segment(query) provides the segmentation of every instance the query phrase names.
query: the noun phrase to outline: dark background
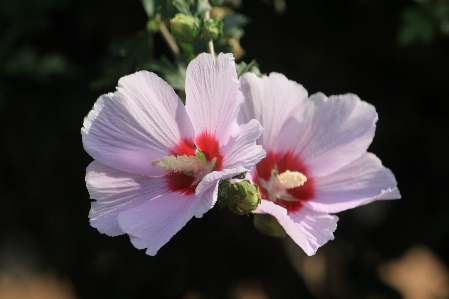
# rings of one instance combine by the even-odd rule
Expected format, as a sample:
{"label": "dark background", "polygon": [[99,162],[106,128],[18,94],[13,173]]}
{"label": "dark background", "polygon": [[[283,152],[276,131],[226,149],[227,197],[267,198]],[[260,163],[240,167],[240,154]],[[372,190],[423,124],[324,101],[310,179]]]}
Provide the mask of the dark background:
{"label": "dark background", "polygon": [[[88,216],[90,201],[84,180],[85,168],[93,159],[83,150],[80,132],[83,120],[101,94],[114,90],[114,86],[102,89],[91,89],[89,84],[100,76],[108,59],[107,47],[113,38],[129,35],[146,27],[147,16],[138,0],[1,0],[0,8],[0,272],[22,279],[25,275],[52,275],[70,284],[77,298],[280,298],[401,298],[398,292],[382,281],[379,274],[380,265],[399,257],[412,247],[421,244],[430,249],[445,264],[449,264],[449,197],[448,193],[449,145],[448,125],[449,85],[449,38],[439,33],[427,44],[417,43],[404,47],[397,44],[402,12],[415,3],[411,1],[346,0],[342,1],[287,1],[286,11],[280,15],[269,2],[245,0],[237,11],[251,18],[241,43],[246,52],[243,61],[257,60],[263,73],[280,72],[303,85],[311,94],[320,91],[328,95],[351,92],[375,106],[379,114],[376,135],[370,148],[396,176],[403,199],[398,201],[378,202],[340,214],[336,238],[318,251],[317,265],[326,264],[319,291],[305,278],[307,260],[289,241],[266,237],[255,230],[250,217],[239,217],[226,210],[213,209],[201,219],[193,219],[153,258],[133,247],[126,236],[110,238],[89,226]],[[156,50],[171,57],[161,38],[156,38]],[[244,297],[245,289],[259,296]]]}

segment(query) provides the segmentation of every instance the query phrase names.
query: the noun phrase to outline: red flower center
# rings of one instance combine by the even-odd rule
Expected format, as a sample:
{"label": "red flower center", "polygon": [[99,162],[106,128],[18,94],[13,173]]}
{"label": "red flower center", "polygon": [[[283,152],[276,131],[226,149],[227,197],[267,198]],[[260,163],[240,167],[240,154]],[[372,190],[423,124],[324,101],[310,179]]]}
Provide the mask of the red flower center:
{"label": "red flower center", "polygon": [[[193,156],[196,155],[195,150],[195,146],[205,155],[207,163],[215,163],[211,171],[218,171],[222,169],[223,159],[223,155],[219,153],[219,147],[218,140],[206,131],[196,137],[195,143],[190,139],[181,139],[178,144],[171,149],[171,153],[176,156],[189,155]],[[173,192],[180,192],[184,195],[194,195],[196,187],[200,181],[197,174],[193,174],[193,175],[178,171],[173,171],[166,175],[169,190]],[[201,174],[203,178],[205,174]]]}
{"label": "red flower center", "polygon": [[303,184],[305,185],[298,187],[285,190],[294,200],[287,200],[277,197],[273,200],[275,204],[277,204],[287,209],[288,212],[292,212],[300,210],[302,207],[302,202],[310,200],[315,197],[314,186],[314,179],[309,177],[307,173],[307,168],[301,160],[299,155],[295,155],[290,152],[282,153],[276,153],[269,151],[266,157],[259,162],[256,166],[256,174],[254,178],[254,181],[259,187],[262,199],[269,199],[270,195],[266,189],[262,185],[260,179],[269,182],[271,179],[273,169],[276,167],[279,174],[288,170],[300,172],[306,176],[308,180]]}

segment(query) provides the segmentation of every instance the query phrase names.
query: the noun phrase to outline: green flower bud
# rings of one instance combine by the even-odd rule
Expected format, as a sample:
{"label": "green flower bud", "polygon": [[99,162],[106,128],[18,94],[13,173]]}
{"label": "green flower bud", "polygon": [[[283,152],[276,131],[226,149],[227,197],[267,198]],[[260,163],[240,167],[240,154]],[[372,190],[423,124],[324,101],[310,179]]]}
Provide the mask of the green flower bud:
{"label": "green flower bud", "polygon": [[281,238],[285,237],[286,233],[285,229],[279,223],[277,219],[273,216],[269,214],[255,214],[253,220],[255,228],[260,232],[269,236]]}
{"label": "green flower bud", "polygon": [[200,23],[199,19],[193,16],[187,15],[181,13],[177,13],[175,17],[170,20],[171,30],[172,35],[180,42],[187,42],[189,43],[195,40],[198,36],[200,28]]}
{"label": "green flower bud", "polygon": [[252,184],[247,180],[245,180],[234,184],[230,184],[227,189],[227,198],[228,206],[231,210],[233,212],[239,215],[245,215],[254,211],[261,202],[259,190],[257,185]]}
{"label": "green flower bud", "polygon": [[220,20],[216,18],[212,18],[205,20],[202,29],[201,34],[202,34],[201,38],[207,41],[215,39],[219,37],[223,36],[223,22]]}
{"label": "green flower bud", "polygon": [[159,32],[159,21],[156,20],[156,19],[152,19],[147,22],[147,30],[150,32],[155,33]]}

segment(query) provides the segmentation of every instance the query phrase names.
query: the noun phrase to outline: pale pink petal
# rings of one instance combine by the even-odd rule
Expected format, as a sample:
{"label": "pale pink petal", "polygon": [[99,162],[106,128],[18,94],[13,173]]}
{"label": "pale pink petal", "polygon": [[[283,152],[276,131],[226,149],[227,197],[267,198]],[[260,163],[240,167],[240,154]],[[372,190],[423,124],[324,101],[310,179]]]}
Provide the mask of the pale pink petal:
{"label": "pale pink petal", "polygon": [[205,212],[201,207],[201,200],[209,200],[213,195],[214,189],[205,192],[204,197],[200,199],[194,195],[187,196],[177,192],[170,193],[164,196],[148,201],[137,207],[121,212],[118,217],[119,224],[122,230],[129,235],[132,243],[136,248],[141,249],[147,248],[146,253],[153,256],[157,253],[160,248],[164,245],[195,215],[200,216],[212,207],[210,205]]}
{"label": "pale pink petal", "polygon": [[124,233],[119,226],[117,220],[118,213],[140,205],[144,202],[168,193],[167,184],[164,178],[152,178],[123,172],[94,161],[87,167],[86,182],[91,199],[97,199],[93,202],[89,215],[91,225],[96,228],[102,233],[112,236],[116,236]]}
{"label": "pale pink petal", "polygon": [[268,76],[258,77],[253,73],[246,73],[240,78],[241,84],[241,88],[245,97],[245,102],[242,107],[239,117],[239,122],[245,123],[252,119],[256,119],[260,121],[264,129],[264,133],[258,141],[258,143],[263,145],[266,150],[277,151],[284,151],[293,147],[296,143],[300,122],[308,101],[308,94],[303,86],[293,81],[288,80],[284,75],[277,73],[272,73]]}
{"label": "pale pink petal", "polygon": [[327,176],[315,178],[315,198],[302,204],[312,210],[330,213],[334,213],[349,209],[366,204],[378,199],[397,199],[401,197],[397,188],[397,183],[393,174],[390,170],[384,167],[379,159],[373,153],[365,153],[359,158],[343,168]]}
{"label": "pale pink petal", "polygon": [[337,226],[338,217],[334,215],[330,215],[326,213],[312,211],[306,208],[303,208],[295,212],[287,214],[295,223],[299,224],[301,228],[301,232],[307,237],[307,241],[312,250],[311,254],[306,252],[308,255],[312,255],[316,253],[317,249],[329,241],[334,239],[333,232],[336,230]]}
{"label": "pale pink petal", "polygon": [[278,221],[283,227],[288,235],[292,238],[294,242],[298,244],[305,252],[308,256],[315,254],[316,250],[311,245],[307,239],[307,237],[304,233],[301,223],[295,223],[290,217],[287,213],[286,209],[267,200],[262,200],[262,202],[254,212],[254,213],[265,214],[269,214],[275,217]]}
{"label": "pale pink petal", "polygon": [[294,213],[287,214],[287,210],[281,206],[277,205],[270,201],[262,200],[262,202],[254,213],[265,213],[270,214],[275,217],[284,228],[286,232],[305,252],[309,256],[314,255],[319,247],[323,245],[328,241],[334,239],[333,233],[337,226],[338,217],[333,215],[308,210],[304,208]]}
{"label": "pale pink petal", "polygon": [[238,133],[238,126],[236,120],[240,107],[243,102],[243,96],[239,90],[239,83],[236,72],[234,60],[232,54],[220,54],[214,64],[213,57],[209,54],[204,53],[199,55],[196,59],[192,60],[188,66],[186,74],[186,110],[192,122],[196,135],[206,132],[218,139],[220,146],[227,143],[228,139]]}
{"label": "pale pink petal", "polygon": [[313,177],[322,176],[332,173],[360,157],[365,152],[372,141],[375,130],[375,124],[377,120],[377,114],[373,106],[361,100],[355,95],[349,94],[327,98],[324,94],[319,93],[312,96],[305,113],[303,122],[300,128],[295,153],[299,155],[303,161],[307,166],[309,175]]}
{"label": "pale pink petal", "polygon": [[252,169],[252,167],[267,155],[261,145],[256,145],[256,141],[262,133],[263,130],[260,123],[254,119],[245,124],[240,126],[240,134],[234,139],[236,140],[230,139],[234,142],[229,142],[229,148],[223,149],[224,153],[223,168],[233,168],[241,166],[247,169],[247,171]]}
{"label": "pale pink petal", "polygon": [[148,72],[142,71],[120,79],[117,92],[101,96],[95,104],[92,110],[84,120],[84,126],[82,130],[83,144],[86,151],[96,160],[111,167],[127,172],[144,175],[160,175],[163,171],[158,167],[154,167],[150,164],[154,159],[171,154],[170,150],[181,142],[181,138],[189,138],[193,140],[194,135],[192,126],[181,101],[170,86],[156,75]]}
{"label": "pale pink petal", "polygon": [[[234,177],[235,176],[244,172],[248,171],[249,170],[241,166],[238,166],[238,167],[230,169],[225,169],[221,171],[214,171],[206,175],[201,181],[196,188],[196,195],[199,196],[207,190],[213,187],[218,185],[219,180],[221,180]],[[213,203],[214,204],[215,204],[216,196],[213,202]]]}

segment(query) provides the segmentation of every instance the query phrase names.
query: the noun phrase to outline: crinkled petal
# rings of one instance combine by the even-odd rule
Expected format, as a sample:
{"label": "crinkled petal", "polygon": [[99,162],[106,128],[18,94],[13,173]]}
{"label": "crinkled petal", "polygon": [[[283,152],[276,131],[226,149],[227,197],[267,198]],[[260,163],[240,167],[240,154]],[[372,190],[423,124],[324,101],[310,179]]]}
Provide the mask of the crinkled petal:
{"label": "crinkled petal", "polygon": [[[214,171],[206,175],[201,181],[196,188],[196,195],[199,196],[207,190],[214,186],[218,186],[219,179],[220,180],[221,180],[234,177],[235,176],[244,172],[248,171],[249,170],[241,166],[238,166],[238,167],[230,169],[225,169],[221,171]],[[216,198],[216,196],[213,203],[214,204],[215,204]]]}
{"label": "crinkled petal", "polygon": [[308,244],[312,250],[311,254],[306,252],[308,255],[312,255],[316,253],[317,249],[329,241],[334,239],[333,232],[336,230],[337,226],[338,217],[334,215],[330,215],[326,213],[312,211],[306,208],[303,208],[295,212],[287,214],[295,223],[299,224],[301,228],[301,232],[306,235]]}
{"label": "crinkled petal", "polygon": [[234,60],[232,54],[220,54],[215,64],[212,55],[204,53],[199,55],[196,59],[192,60],[188,66],[186,74],[186,110],[192,122],[196,136],[206,132],[218,139],[220,145],[226,144],[230,137],[238,134],[238,126],[236,121],[238,112],[243,101],[243,96],[239,90],[239,83],[236,72]]}
{"label": "crinkled petal", "polygon": [[287,213],[286,209],[267,200],[262,200],[258,207],[253,213],[265,214],[269,214],[275,217],[278,221],[283,227],[288,235],[304,250],[307,255],[313,255],[316,251],[309,243],[306,236],[300,223],[295,223],[290,217]]}
{"label": "crinkled petal", "polygon": [[305,88],[301,85],[293,81],[288,80],[284,75],[277,73],[272,73],[268,76],[258,77],[253,73],[246,73],[240,78],[241,84],[241,88],[245,97],[245,102],[242,107],[239,117],[239,123],[245,123],[252,119],[256,119],[260,121],[264,129],[264,133],[259,140],[258,143],[263,145],[266,150],[279,151],[285,151],[294,147],[299,130],[300,122],[308,101],[308,94]]}
{"label": "crinkled petal", "polygon": [[307,207],[313,210],[330,213],[334,213],[349,209],[366,204],[378,199],[396,199],[400,198],[400,194],[397,188],[397,183],[393,174],[389,169],[384,167],[379,159],[373,153],[365,153],[359,158],[343,168],[325,177],[315,178],[315,199],[302,203]]}
{"label": "crinkled petal", "polygon": [[253,119],[246,124],[240,126],[240,133],[232,143],[229,148],[225,150],[223,164],[223,168],[233,168],[241,166],[249,170],[264,157],[266,154],[262,146],[256,145],[256,141],[262,133],[263,129],[258,121]]}
{"label": "crinkled petal", "polygon": [[275,217],[284,228],[286,232],[305,252],[309,256],[314,255],[319,247],[323,245],[328,241],[334,239],[333,233],[337,226],[338,217],[333,215],[308,210],[303,208],[296,212],[288,214],[286,209],[267,200],[262,200],[262,202],[254,212],[255,213],[261,213],[270,214]]}
{"label": "crinkled petal", "polygon": [[160,248],[164,245],[195,215],[200,216],[212,207],[210,205],[205,212],[200,202],[202,200],[213,198],[214,188],[205,192],[203,198],[199,198],[194,195],[187,196],[177,192],[170,193],[158,198],[148,201],[137,207],[121,212],[118,217],[119,224],[122,230],[129,235],[132,243],[136,248],[141,249],[147,248],[146,253],[153,256],[157,253]]}
{"label": "crinkled petal", "polygon": [[375,124],[377,120],[377,114],[373,106],[359,99],[356,95],[348,94],[328,98],[324,95],[319,93],[311,96],[308,104],[296,143],[295,153],[298,154],[307,166],[309,175],[314,177],[326,175],[332,173],[360,157],[365,152],[372,141],[375,130]]}
{"label": "crinkled petal", "polygon": [[96,228],[102,233],[112,236],[120,235],[124,233],[119,226],[117,221],[117,217],[119,213],[140,205],[144,202],[158,197],[168,193],[167,184],[164,178],[152,178],[123,172],[94,161],[87,167],[86,181],[87,187],[90,194],[90,198],[95,200],[92,205],[89,215],[91,225]]}
{"label": "crinkled petal", "polygon": [[111,167],[127,172],[144,175],[162,175],[160,167],[154,167],[150,164],[154,159],[171,154],[170,150],[180,143],[183,138],[189,138],[193,141],[194,131],[182,102],[169,85],[155,74],[143,71],[124,77],[120,79],[117,92],[101,96],[95,104],[92,110],[84,120],[84,126],[82,130],[83,144],[86,151],[96,160]]}

